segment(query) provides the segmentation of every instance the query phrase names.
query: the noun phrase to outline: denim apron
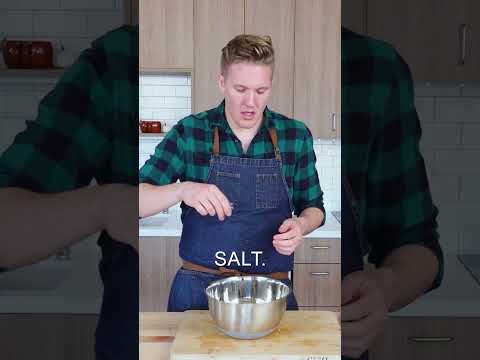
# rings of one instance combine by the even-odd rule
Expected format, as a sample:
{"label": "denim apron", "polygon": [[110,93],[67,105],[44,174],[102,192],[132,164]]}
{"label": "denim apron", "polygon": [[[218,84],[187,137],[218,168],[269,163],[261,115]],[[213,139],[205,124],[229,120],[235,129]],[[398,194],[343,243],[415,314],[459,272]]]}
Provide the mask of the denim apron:
{"label": "denim apron", "polygon": [[[277,143],[276,132],[273,128],[269,130],[276,157],[268,159],[254,159],[219,155],[219,141],[218,128],[215,128],[213,146],[207,182],[216,185],[232,204],[232,215],[221,222],[217,216],[202,216],[193,208],[189,207],[182,215],[183,228],[179,248],[179,255],[184,260],[213,269],[223,267],[247,273],[264,274],[275,272],[287,272],[293,270],[293,254],[288,256],[278,253],[273,246],[272,241],[282,222],[292,216],[292,208],[290,203],[286,181],[282,171],[282,162]],[[205,290],[211,282],[223,276],[183,269],[179,269],[175,277],[171,287],[167,311],[203,310],[209,308]],[[299,309],[292,291],[288,298],[287,310]],[[291,281],[287,279],[282,281],[292,289]]]}
{"label": "denim apron", "polygon": [[[342,234],[341,239],[341,274],[342,280],[348,274],[357,271],[361,271],[363,268],[363,256],[366,252],[365,248],[366,244],[363,238],[363,233],[360,227],[360,222],[358,210],[358,206],[347,178],[342,176],[341,193],[341,221],[342,219],[341,230]],[[364,360],[368,360],[368,353],[366,352],[357,359]],[[342,360],[348,360],[352,358],[342,356]]]}

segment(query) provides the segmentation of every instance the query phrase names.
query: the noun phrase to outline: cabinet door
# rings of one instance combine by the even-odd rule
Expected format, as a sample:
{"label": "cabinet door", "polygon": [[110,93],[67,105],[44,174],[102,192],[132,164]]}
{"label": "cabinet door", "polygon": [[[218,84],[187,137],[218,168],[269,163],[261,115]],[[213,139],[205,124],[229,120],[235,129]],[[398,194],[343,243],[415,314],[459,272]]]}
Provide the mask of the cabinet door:
{"label": "cabinet door", "polygon": [[334,307],[339,307],[341,304],[340,282],[341,284],[340,264],[295,264],[293,272],[293,282],[294,292],[299,306]]}
{"label": "cabinet door", "polygon": [[295,36],[295,70],[294,93],[294,117],[305,122],[312,132],[314,138],[330,139],[335,138],[340,138],[340,91],[341,87],[340,80],[340,71],[341,67],[340,58],[341,32],[340,22],[341,16],[340,1],[318,0],[296,0]]}
{"label": "cabinet door", "polygon": [[154,312],[167,310],[168,298],[172,281],[177,271],[181,266],[181,260],[178,254],[179,241],[179,237],[140,237],[140,249],[139,253],[140,259],[140,278],[139,280],[140,312]]}
{"label": "cabinet door", "polygon": [[465,74],[464,81],[480,81],[480,25],[478,20],[480,17],[480,2],[477,0],[469,0],[468,13],[468,21],[467,21],[464,35],[465,39],[464,45],[465,47],[465,61],[464,65],[465,69]]}
{"label": "cabinet door", "polygon": [[269,35],[272,39],[273,45],[275,52],[275,69],[271,99],[268,105],[273,111],[281,113],[289,117],[293,117],[293,98],[294,90],[292,86],[294,82],[294,24],[295,0],[245,0],[245,33],[259,35]]}
{"label": "cabinet door", "polygon": [[139,56],[140,70],[180,69],[184,70],[193,68],[193,0],[139,0],[139,29],[140,43]]}
{"label": "cabinet door", "polygon": [[341,263],[341,239],[305,238],[295,251],[294,263]]}
{"label": "cabinet door", "polygon": [[374,37],[388,42],[395,46],[398,51],[410,66],[415,81],[437,81],[460,80],[464,77],[465,67],[460,64],[460,34],[461,25],[466,23],[466,0],[453,1],[447,0],[407,0],[403,1],[391,0],[368,0],[368,34]]}
{"label": "cabinet door", "polygon": [[360,33],[365,33],[367,24],[366,25],[367,0],[341,0],[341,22],[343,26],[355,32]]}
{"label": "cabinet door", "polygon": [[223,98],[218,87],[218,77],[220,70],[221,49],[226,45],[229,40],[240,34],[244,33],[244,4],[243,0],[196,0],[194,14],[195,44],[194,48],[195,56],[195,61],[193,79],[193,90],[194,112],[198,112],[207,110],[217,106]]}

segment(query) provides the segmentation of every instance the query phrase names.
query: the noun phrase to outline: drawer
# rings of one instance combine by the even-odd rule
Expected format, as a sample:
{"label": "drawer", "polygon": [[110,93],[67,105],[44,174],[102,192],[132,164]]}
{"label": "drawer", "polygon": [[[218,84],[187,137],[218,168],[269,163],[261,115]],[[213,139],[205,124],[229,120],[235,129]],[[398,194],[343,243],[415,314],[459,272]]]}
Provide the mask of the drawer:
{"label": "drawer", "polygon": [[318,306],[339,307],[341,304],[341,269],[340,264],[295,264],[293,272],[293,286],[295,295],[299,306]]}
{"label": "drawer", "polygon": [[305,238],[296,250],[294,259],[295,263],[341,263],[341,239],[329,239],[309,238]]}
{"label": "drawer", "polygon": [[341,307],[331,307],[323,306],[325,307],[313,306],[299,306],[299,311],[331,311],[340,313],[341,311]]}

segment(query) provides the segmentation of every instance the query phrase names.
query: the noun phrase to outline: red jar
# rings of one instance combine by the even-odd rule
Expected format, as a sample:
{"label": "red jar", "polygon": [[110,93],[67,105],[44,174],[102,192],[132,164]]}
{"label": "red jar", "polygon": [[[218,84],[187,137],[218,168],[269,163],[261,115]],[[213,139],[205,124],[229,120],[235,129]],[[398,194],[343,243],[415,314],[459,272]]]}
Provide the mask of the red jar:
{"label": "red jar", "polygon": [[30,55],[31,53],[31,68],[53,68],[53,47],[50,42],[44,41],[35,41],[31,43]]}
{"label": "red jar", "polygon": [[17,68],[21,67],[21,52],[22,48],[21,41],[14,41],[10,40],[4,42],[3,49],[3,53],[4,61],[8,68]]}

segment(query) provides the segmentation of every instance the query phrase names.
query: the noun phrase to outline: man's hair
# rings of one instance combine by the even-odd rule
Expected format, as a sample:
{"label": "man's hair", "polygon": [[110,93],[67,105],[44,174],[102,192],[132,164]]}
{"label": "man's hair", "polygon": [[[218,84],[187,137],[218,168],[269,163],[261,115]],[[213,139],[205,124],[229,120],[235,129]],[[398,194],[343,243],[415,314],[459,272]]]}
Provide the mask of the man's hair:
{"label": "man's hair", "polygon": [[270,66],[272,71],[272,77],[273,75],[275,58],[274,60],[274,49],[273,49],[271,37],[267,35],[262,37],[262,36],[242,34],[237,36],[228,42],[226,46],[222,49],[221,64],[221,72],[223,76],[226,76],[229,65],[244,62],[250,62],[258,64],[262,64]]}

